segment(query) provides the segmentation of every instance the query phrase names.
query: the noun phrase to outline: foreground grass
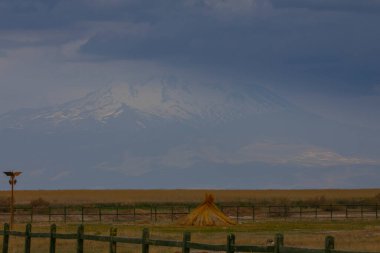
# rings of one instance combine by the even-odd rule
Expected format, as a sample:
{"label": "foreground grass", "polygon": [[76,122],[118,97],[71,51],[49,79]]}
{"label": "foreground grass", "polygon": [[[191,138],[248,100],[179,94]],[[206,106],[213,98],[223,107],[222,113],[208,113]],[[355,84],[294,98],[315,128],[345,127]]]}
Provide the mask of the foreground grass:
{"label": "foreground grass", "polygon": [[[336,240],[336,248],[343,250],[372,251],[380,251],[380,221],[358,220],[353,221],[271,221],[224,227],[187,227],[172,225],[115,225],[118,229],[118,236],[136,237],[140,237],[142,229],[147,226],[150,229],[152,238],[156,238],[172,240],[182,240],[182,231],[188,231],[192,232],[192,241],[201,242],[212,244],[225,244],[227,233],[236,233],[236,244],[244,244],[265,245],[267,239],[273,239],[274,235],[279,232],[283,233],[285,237],[285,244],[289,246],[316,248],[323,248],[325,235],[330,235],[334,236]],[[111,226],[110,224],[85,224],[85,233],[90,234],[103,235],[107,235]],[[99,242],[85,242],[85,252],[92,252],[97,253],[108,252],[108,244]],[[75,240],[66,241],[58,240],[57,252],[66,253],[75,252]],[[48,252],[48,239],[33,239],[32,244],[32,252]],[[119,244],[118,249],[118,253],[140,252],[140,246],[126,245]],[[66,225],[62,224],[58,224],[58,233],[75,233],[77,228],[75,224]],[[12,252],[22,252],[23,246],[23,238],[13,238],[11,242],[12,246]],[[152,247],[150,251],[156,253],[171,252],[177,252],[181,249],[159,247]],[[49,224],[33,224],[33,232],[47,232],[49,229]],[[25,229],[25,225],[16,225],[14,230],[22,231]]]}

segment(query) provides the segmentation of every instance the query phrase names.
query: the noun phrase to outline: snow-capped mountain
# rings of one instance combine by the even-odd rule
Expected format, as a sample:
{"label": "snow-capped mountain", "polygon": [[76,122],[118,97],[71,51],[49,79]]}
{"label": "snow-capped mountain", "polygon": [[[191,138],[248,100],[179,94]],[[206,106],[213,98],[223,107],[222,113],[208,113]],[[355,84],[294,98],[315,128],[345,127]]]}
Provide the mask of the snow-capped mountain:
{"label": "snow-capped mountain", "polygon": [[9,113],[0,117],[0,122],[8,121],[11,125],[21,127],[29,122],[43,121],[58,124],[66,122],[78,122],[89,119],[105,123],[109,120],[117,118],[128,111],[140,116],[139,120],[152,118],[159,118],[179,121],[200,120],[225,121],[248,117],[252,115],[285,110],[287,102],[264,88],[257,86],[251,86],[249,91],[226,85],[204,85],[184,82],[174,78],[166,78],[164,79],[153,79],[145,83],[136,85],[126,83],[109,86],[91,93],[84,97],[52,108],[43,109],[25,113]]}
{"label": "snow-capped mountain", "polygon": [[[20,110],[0,115],[0,159],[3,167],[20,169],[28,180],[22,184],[28,188],[82,188],[84,178],[87,188],[185,188],[198,187],[228,188],[243,187],[247,188],[320,187],[343,187],[362,186],[360,179],[371,175],[371,185],[378,185],[378,174],[380,140],[377,133],[337,123],[299,109],[267,89],[252,85],[195,84],[175,78],[160,78],[142,84],[124,83],[111,85],[93,92],[82,98],[49,108]],[[346,169],[353,170],[351,178],[339,182]]]}

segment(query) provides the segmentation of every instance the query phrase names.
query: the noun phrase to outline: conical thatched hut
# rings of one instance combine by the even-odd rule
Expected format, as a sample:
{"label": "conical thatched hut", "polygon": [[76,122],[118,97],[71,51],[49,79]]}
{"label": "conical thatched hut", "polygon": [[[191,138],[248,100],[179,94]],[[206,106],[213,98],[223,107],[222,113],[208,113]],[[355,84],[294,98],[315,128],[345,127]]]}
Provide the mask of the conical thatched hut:
{"label": "conical thatched hut", "polygon": [[230,219],[221,211],[218,208],[214,203],[214,198],[212,194],[206,194],[204,202],[196,208],[189,214],[185,218],[180,224],[184,225],[201,226],[205,226],[226,225],[231,225],[236,224]]}

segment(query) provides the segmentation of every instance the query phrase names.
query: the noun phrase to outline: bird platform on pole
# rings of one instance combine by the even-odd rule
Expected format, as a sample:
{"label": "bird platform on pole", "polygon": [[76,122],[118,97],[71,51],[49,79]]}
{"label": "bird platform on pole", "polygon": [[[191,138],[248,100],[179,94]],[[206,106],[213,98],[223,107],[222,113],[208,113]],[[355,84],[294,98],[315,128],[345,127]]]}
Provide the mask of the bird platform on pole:
{"label": "bird platform on pole", "polygon": [[5,175],[10,177],[9,183],[11,186],[11,195],[10,212],[10,228],[12,229],[14,221],[14,186],[17,182],[17,180],[15,178],[21,174],[23,172],[15,171],[8,171],[4,172]]}
{"label": "bird platform on pole", "polygon": [[13,175],[13,177],[18,176],[23,172],[19,172],[15,171],[17,172],[11,171],[7,171],[9,172],[4,172],[5,175],[12,177]]}

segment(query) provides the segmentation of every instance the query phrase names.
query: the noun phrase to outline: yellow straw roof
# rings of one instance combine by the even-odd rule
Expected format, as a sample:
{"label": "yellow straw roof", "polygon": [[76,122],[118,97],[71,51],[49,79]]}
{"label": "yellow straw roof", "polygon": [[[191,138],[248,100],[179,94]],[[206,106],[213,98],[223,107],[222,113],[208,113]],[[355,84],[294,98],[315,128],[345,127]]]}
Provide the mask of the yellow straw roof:
{"label": "yellow straw roof", "polygon": [[225,215],[214,203],[214,198],[212,194],[206,194],[204,202],[196,208],[189,214],[185,218],[181,223],[182,225],[203,226],[228,225],[236,224],[232,220]]}

